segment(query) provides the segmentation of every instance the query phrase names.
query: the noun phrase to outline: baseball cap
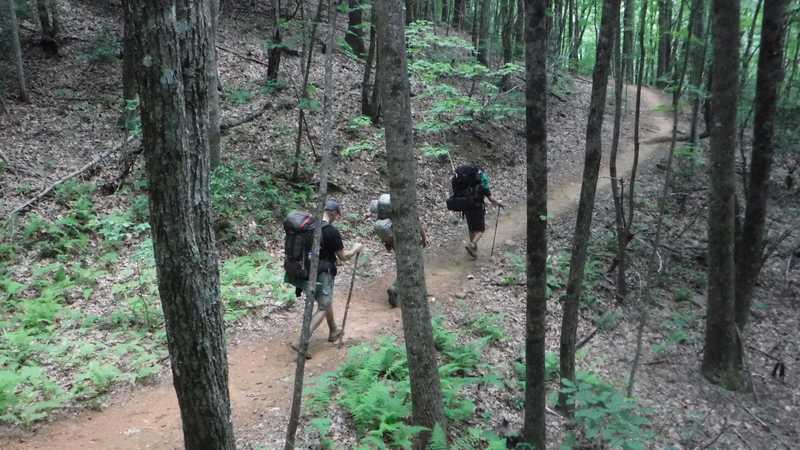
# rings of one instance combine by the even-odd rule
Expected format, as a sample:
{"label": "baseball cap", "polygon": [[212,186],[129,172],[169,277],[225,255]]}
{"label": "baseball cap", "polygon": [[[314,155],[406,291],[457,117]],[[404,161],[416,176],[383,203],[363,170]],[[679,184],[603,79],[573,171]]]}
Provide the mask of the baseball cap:
{"label": "baseball cap", "polygon": [[326,201],[324,208],[325,211],[331,211],[341,215],[341,211],[339,205],[335,200],[331,199],[330,199]]}

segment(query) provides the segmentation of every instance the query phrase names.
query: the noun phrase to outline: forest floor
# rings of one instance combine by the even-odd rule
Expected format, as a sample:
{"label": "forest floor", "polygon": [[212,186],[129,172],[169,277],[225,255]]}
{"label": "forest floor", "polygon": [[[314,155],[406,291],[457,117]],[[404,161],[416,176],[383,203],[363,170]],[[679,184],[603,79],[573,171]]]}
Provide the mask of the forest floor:
{"label": "forest floor", "polygon": [[[745,342],[755,392],[733,394],[706,382],[699,372],[702,344],[704,297],[704,181],[702,156],[685,154],[676,161],[676,180],[662,259],[655,299],[645,331],[643,353],[634,395],[649,420],[647,448],[790,448],[800,438],[797,414],[800,405],[798,276],[791,259],[791,237],[783,240],[767,262],[755,302],[753,326]],[[426,278],[432,309],[448,330],[469,330],[478,318],[490,318],[502,331],[502,338],[483,349],[482,358],[505,382],[464,389],[477,408],[468,423],[504,436],[520,428],[522,415],[515,363],[524,355],[525,292],[524,117],[515,115],[492,121],[477,121],[449,132],[416,137],[424,145],[449,145],[455,162],[478,161],[491,175],[494,195],[509,206],[500,216],[494,255],[489,257],[494,227],[488,229],[474,262],[463,251],[463,224],[443,207],[451,167],[447,160],[420,155],[418,181],[422,219],[433,244],[426,252]],[[119,64],[88,63],[80,58],[91,50],[77,40],[56,63],[42,55],[28,35],[25,53],[30,56],[33,105],[11,104],[11,115],[1,118],[0,141],[11,166],[0,173],[3,215],[45,186],[115,146],[122,138],[117,128]],[[324,328],[313,338],[306,373],[308,386],[346,360],[349,348],[387,336],[401,336],[400,310],[388,307],[385,291],[393,279],[393,259],[371,235],[366,203],[387,189],[382,148],[372,129],[353,129],[351,118],[359,116],[361,64],[338,53],[335,58],[337,137],[333,193],[346,208],[341,228],[346,238],[367,243],[368,253],[360,265],[348,318],[344,349],[327,343]],[[623,391],[636,347],[637,295],[653,230],[655,210],[672,123],[665,96],[647,87],[643,93],[641,169],[638,187],[637,237],[632,244],[631,304],[615,305],[611,275],[606,274],[613,247],[613,206],[608,193],[607,162],[601,174],[587,280],[592,280],[581,308],[579,339],[591,336],[579,357],[579,369],[589,371]],[[246,304],[229,321],[230,391],[239,448],[268,449],[281,448],[292,387],[295,354],[287,345],[297,339],[303,305],[286,302],[286,291],[267,280],[253,286],[260,301]],[[113,383],[90,402],[74,401],[52,414],[53,420],[0,428],[0,449],[181,449],[180,419],[171,379],[160,352],[150,382]],[[548,305],[547,349],[557,354],[561,319],[560,302],[580,185],[590,84],[585,78],[561,76],[549,104],[550,187],[549,194],[552,300]],[[290,168],[297,110],[277,107],[261,119],[232,130],[225,136],[224,169],[271,177],[247,192],[241,179],[220,177],[222,201],[240,208],[261,190],[290,191],[299,205],[308,200],[308,190],[281,180]],[[226,91],[225,120],[232,120],[269,102],[279,105],[293,102],[291,93],[264,94],[261,88],[266,55],[260,44],[268,30],[249,16],[243,5],[234,4],[222,22],[220,42],[228,51],[220,51],[220,72]],[[135,258],[150,241],[134,225],[107,229],[124,235],[90,293],[67,294],[68,308],[108,316],[117,313],[118,289],[143,289],[129,282],[144,272]],[[257,260],[274,272],[281,253],[278,216],[286,206],[275,201],[269,214],[250,211],[241,218],[232,206],[218,230],[223,255],[228,262],[266,248],[268,256]],[[107,219],[135,204],[142,172],[135,170],[128,187],[116,195],[92,194],[94,213]],[[33,286],[38,267],[62,261],[34,246],[16,256],[11,272],[13,282]],[[775,185],[771,235],[780,236],[797,221],[798,197]],[[98,36],[105,32],[97,23],[116,29],[110,12],[95,5],[86,16],[67,18],[66,33]],[[55,224],[77,204],[68,191],[42,200],[32,211]],[[356,446],[352,422],[340,409],[332,408],[330,438],[341,449]],[[627,175],[632,157],[632,110],[629,106],[624,117],[619,170]],[[337,277],[336,316],[341,319],[352,269],[348,264]],[[82,267],[106,256],[105,241],[95,237],[81,251]],[[85,178],[100,186],[116,176],[116,165],[105,161]],[[565,436],[562,418],[548,414],[548,443],[555,449]],[[81,338],[96,348],[119,337],[104,326]],[[65,388],[78,382],[77,367],[46,369]],[[321,438],[310,426],[307,414],[299,435],[302,448],[318,448]],[[319,150],[322,115],[311,113],[309,138]],[[299,79],[299,58],[287,57],[281,68],[288,80]],[[784,379],[769,376],[776,359],[787,365]],[[415,119],[422,122],[427,99],[414,100]],[[348,154],[344,148],[366,141],[376,148]],[[604,148],[608,148],[611,118],[609,100],[604,130]],[[317,55],[311,77],[321,81],[322,55]],[[418,98],[425,88],[417,81],[412,85]],[[627,105],[632,104],[633,90],[627,90]]]}

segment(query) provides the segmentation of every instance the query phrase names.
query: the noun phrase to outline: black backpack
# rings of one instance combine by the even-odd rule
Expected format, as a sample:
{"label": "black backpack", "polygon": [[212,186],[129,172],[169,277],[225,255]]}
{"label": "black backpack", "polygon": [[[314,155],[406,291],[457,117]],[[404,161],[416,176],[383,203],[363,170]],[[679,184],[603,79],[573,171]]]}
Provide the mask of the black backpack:
{"label": "black backpack", "polygon": [[480,185],[480,168],[470,165],[463,165],[456,168],[455,173],[451,180],[452,189],[452,193],[451,197],[447,199],[447,210],[463,212],[469,210],[477,208],[482,200]]}
{"label": "black backpack", "polygon": [[314,232],[317,226],[317,222],[313,216],[307,212],[297,211],[293,211],[288,214],[283,223],[285,234],[285,241],[284,248],[285,252],[284,269],[289,279],[297,281],[308,280],[310,269],[310,253],[312,248]]}

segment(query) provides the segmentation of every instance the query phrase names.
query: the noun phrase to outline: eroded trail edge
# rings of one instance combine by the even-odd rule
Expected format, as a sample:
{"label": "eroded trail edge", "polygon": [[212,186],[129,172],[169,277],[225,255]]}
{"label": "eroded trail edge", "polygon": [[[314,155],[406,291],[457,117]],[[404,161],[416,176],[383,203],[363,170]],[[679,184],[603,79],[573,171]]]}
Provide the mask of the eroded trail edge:
{"label": "eroded trail edge", "polygon": [[[77,416],[41,426],[33,435],[0,438],[0,449],[17,450],[49,449],[70,450],[126,450],[182,448],[180,413],[172,384],[166,381],[154,386],[144,387],[115,399],[112,405],[101,411],[84,411]],[[297,339],[298,329],[289,329],[269,340],[248,340],[229,347],[230,385],[234,422],[238,429],[254,429],[277,425],[284,428],[292,390],[295,354],[286,344]],[[346,345],[342,348],[327,343],[324,329],[313,337],[310,349],[314,356],[306,365],[306,381],[317,374],[334,369],[345,358],[348,345],[371,341],[378,336],[395,332],[400,328],[400,310],[388,307],[385,291],[395,275],[389,274],[356,287],[353,295],[347,326]],[[492,239],[483,239],[480,259],[476,263],[467,257],[460,242],[451,242],[439,252],[426,258],[426,277],[429,294],[435,297],[437,302],[447,302],[452,293],[460,291],[466,277],[487,255]],[[640,150],[640,162],[647,161],[670,145],[663,138],[670,136],[672,124],[668,114],[656,111],[668,101],[656,90],[642,89],[642,144]],[[554,217],[569,211],[576,205],[580,189],[581,178],[562,180],[553,175],[550,180],[548,210]],[[524,239],[526,210],[523,202],[504,213],[497,234],[498,243],[510,239]],[[633,159],[633,145],[628,136],[617,160],[621,175],[628,175]],[[347,289],[336,289],[336,317],[342,317]],[[602,175],[597,188],[608,189],[610,179]],[[603,174],[607,174],[608,161],[604,159]],[[492,236],[494,228],[487,228],[486,237]],[[268,320],[264,327],[272,326]]]}

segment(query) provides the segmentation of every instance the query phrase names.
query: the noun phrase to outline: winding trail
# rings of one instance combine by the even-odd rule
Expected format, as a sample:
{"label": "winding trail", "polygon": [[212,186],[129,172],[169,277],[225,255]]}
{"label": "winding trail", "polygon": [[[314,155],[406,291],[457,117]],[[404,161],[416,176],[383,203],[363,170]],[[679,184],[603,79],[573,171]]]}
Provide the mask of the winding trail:
{"label": "winding trail", "polygon": [[[126,450],[182,448],[181,421],[175,393],[168,378],[158,385],[141,388],[114,400],[113,404],[101,411],[84,411],[75,417],[62,419],[42,426],[31,436],[0,437],[0,449],[9,450],[55,449],[60,450]],[[293,380],[295,354],[286,344],[296,339],[297,329],[288,329],[267,341],[246,341],[229,347],[230,385],[234,422],[238,428],[257,428],[260,423],[281,419],[284,427],[290,403]],[[367,341],[401,328],[399,309],[390,309],[385,300],[385,291],[394,275],[390,273],[355,289],[345,339],[350,344]],[[463,282],[477,263],[460,255],[465,254],[460,242],[452,242],[445,250],[426,258],[426,276],[429,294],[437,298],[437,302],[447,302],[451,293],[463,290]],[[668,113],[656,112],[658,107],[669,102],[660,92],[644,88],[642,95],[642,144],[640,150],[640,162],[645,162],[670,144],[663,139],[670,136],[672,123]],[[324,329],[313,338],[310,350],[314,357],[306,363],[306,376],[332,370],[346,357],[346,349],[328,344]],[[548,204],[550,214],[557,216],[575,207],[580,190],[580,178],[553,182],[551,177]],[[524,238],[526,213],[524,203],[508,210],[497,232],[498,242]],[[626,135],[618,160],[621,175],[629,173],[633,157],[632,139]],[[602,175],[597,188],[609,189],[609,178]],[[345,301],[336,301],[337,317],[342,316]],[[605,157],[602,174],[607,173],[609,163]],[[345,296],[347,289],[338,289],[337,297]],[[492,240],[484,239],[482,243],[484,247]],[[488,248],[483,248],[482,255],[488,254]]]}

